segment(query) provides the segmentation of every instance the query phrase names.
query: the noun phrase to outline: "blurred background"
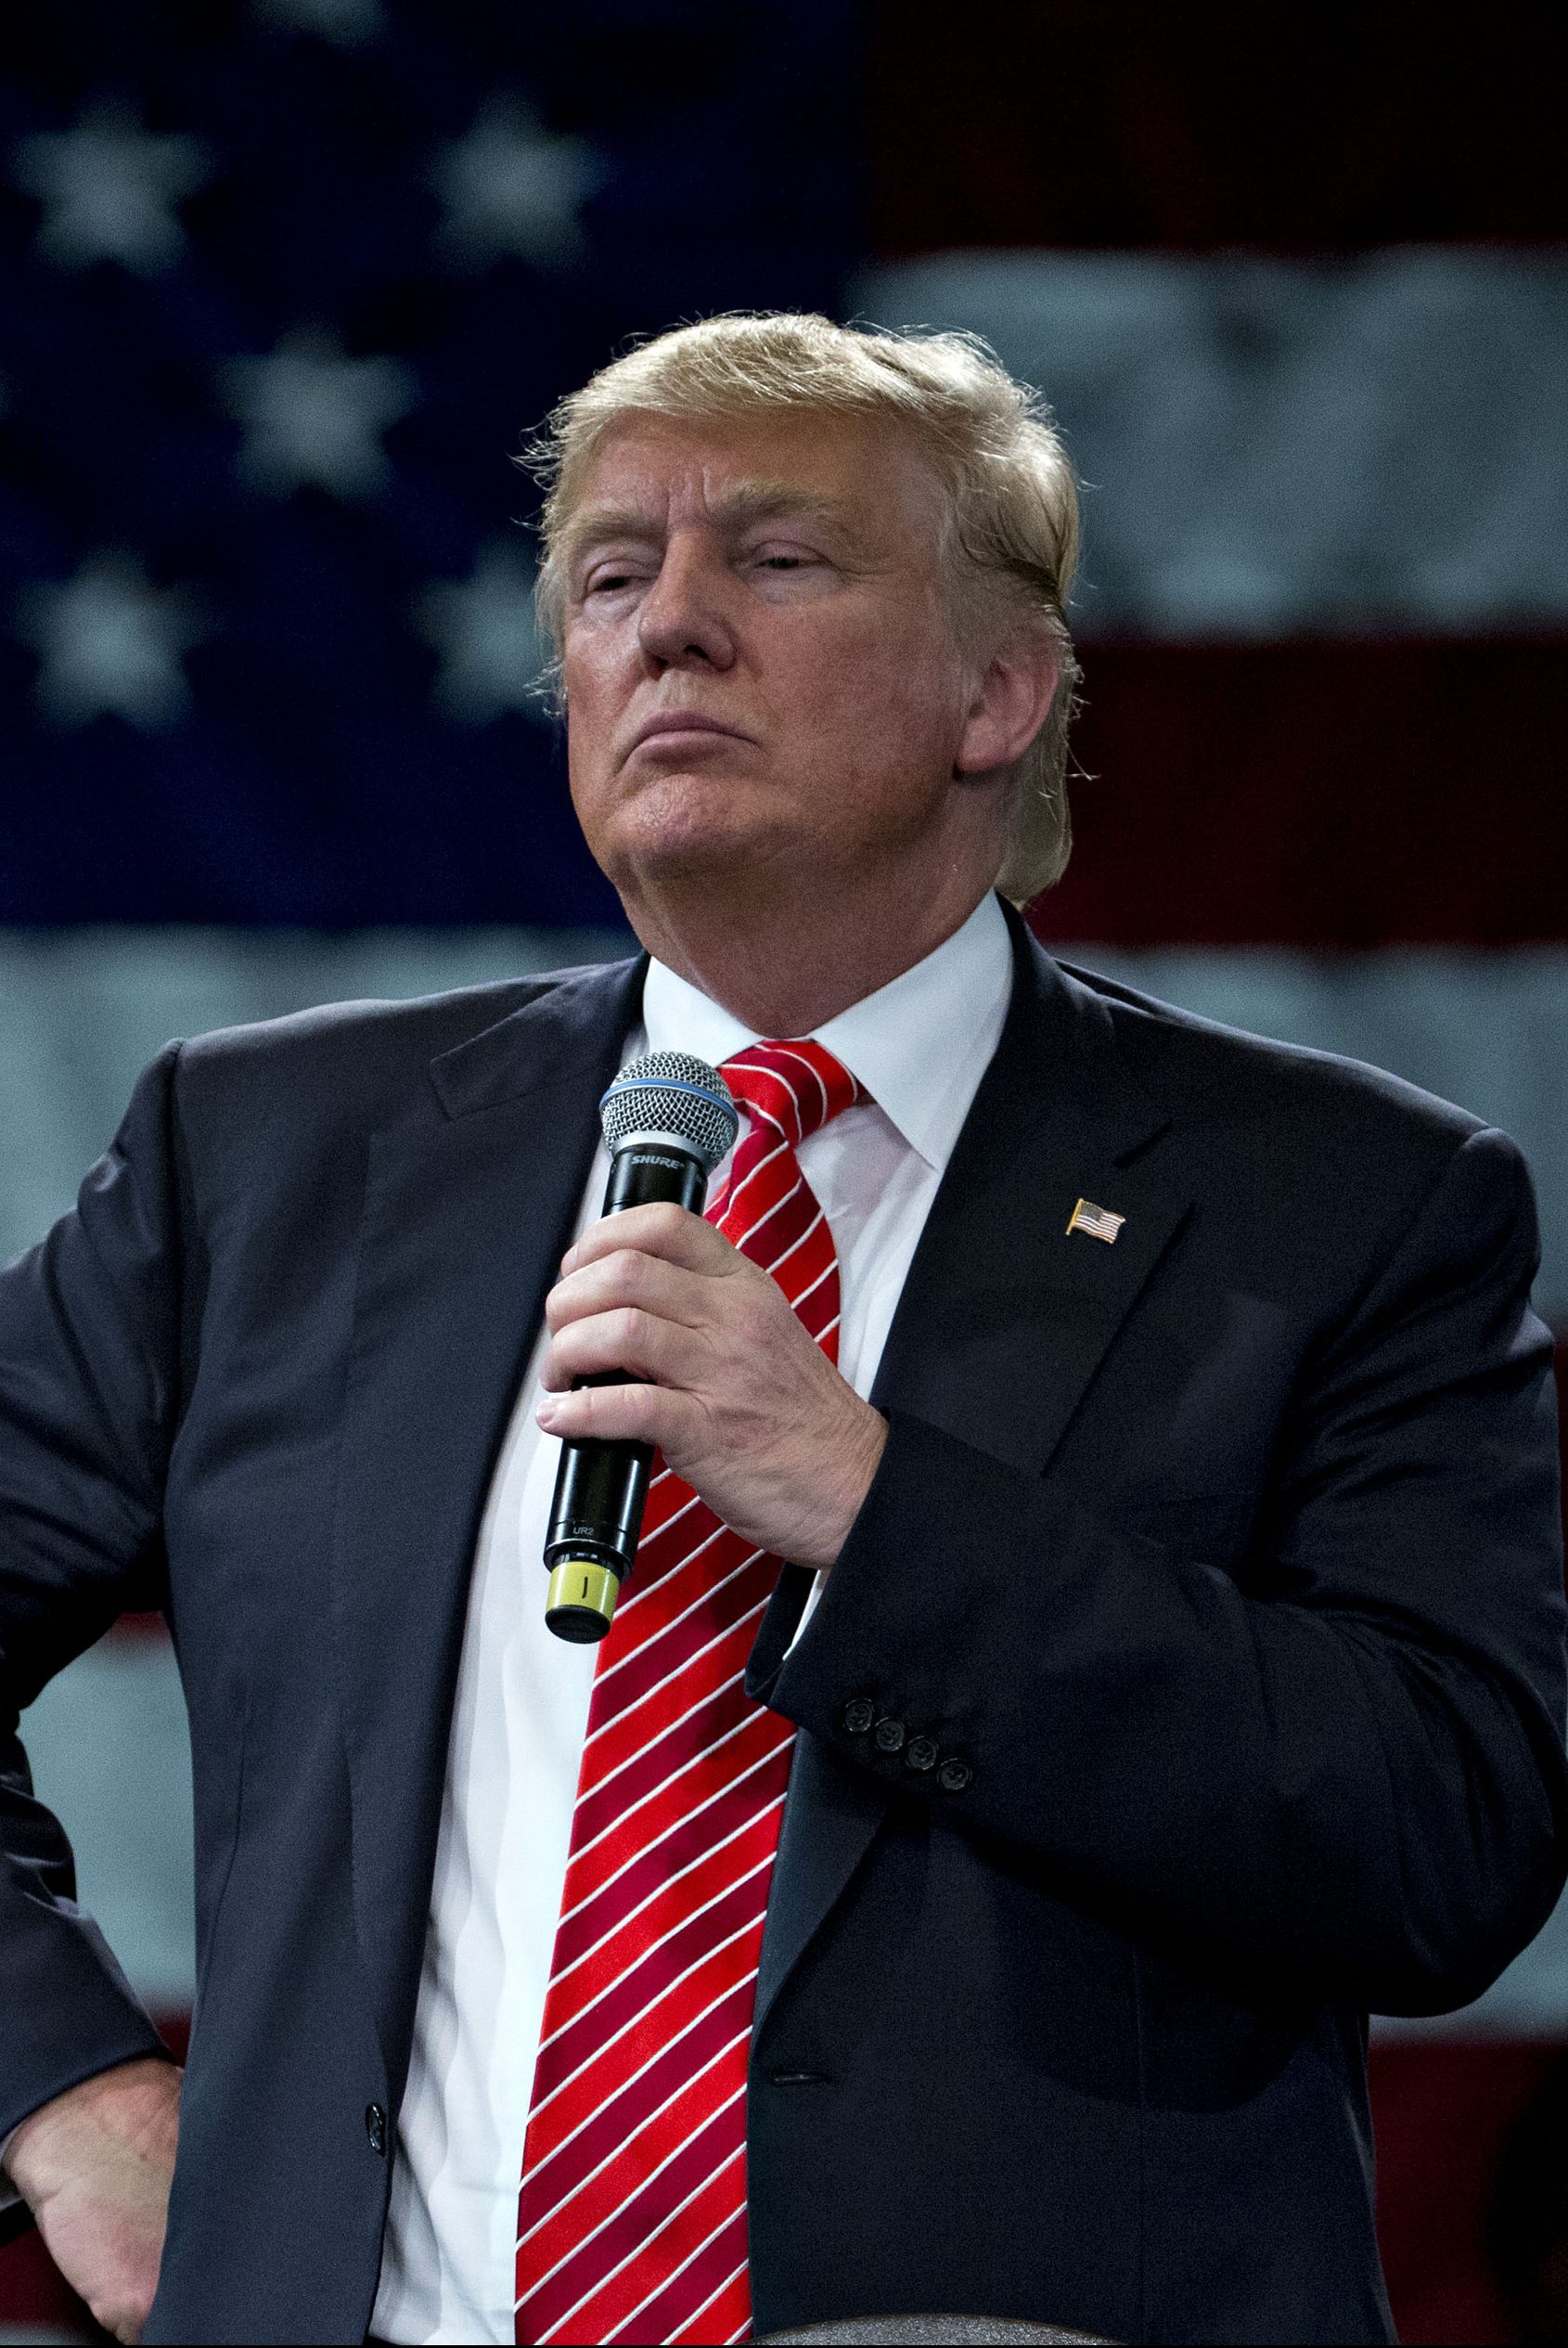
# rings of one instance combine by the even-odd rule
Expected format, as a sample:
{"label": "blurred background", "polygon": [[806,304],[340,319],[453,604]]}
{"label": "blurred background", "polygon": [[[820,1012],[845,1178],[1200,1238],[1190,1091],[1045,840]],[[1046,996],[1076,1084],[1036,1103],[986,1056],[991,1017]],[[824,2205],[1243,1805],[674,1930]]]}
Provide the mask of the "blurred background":
{"label": "blurred background", "polygon": [[[633,334],[731,306],[974,328],[1052,399],[1086,486],[1086,562],[1074,614],[1086,674],[1073,870],[1032,918],[1054,948],[1214,1016],[1382,1063],[1508,1128],[1533,1162],[1545,1232],[1539,1309],[1568,1331],[1568,828],[1561,752],[1568,631],[1568,237],[1559,16],[1498,0],[1456,41],[1415,7],[1319,7],[1284,24],[1257,7],[979,0],[947,21],[878,0],[573,0],[570,8],[455,0],[81,0],[9,16],[0,64],[0,1259],[39,1236],[111,1135],[137,1070],[166,1039],[346,995],[403,995],[624,949],[617,904],[575,836],[532,620],[531,484],[511,463],[529,427]],[[1407,2342],[1568,2340],[1568,1913],[1474,2008],[1434,2024],[1373,2025],[1382,2225],[1394,2308]],[[38,1782],[76,1838],[83,1895],[177,2045],[191,1988],[188,1782],[177,1681],[160,1625],[128,1622],[59,1678],[25,1721]],[[31,2238],[0,2252],[0,2342],[93,2336]]]}

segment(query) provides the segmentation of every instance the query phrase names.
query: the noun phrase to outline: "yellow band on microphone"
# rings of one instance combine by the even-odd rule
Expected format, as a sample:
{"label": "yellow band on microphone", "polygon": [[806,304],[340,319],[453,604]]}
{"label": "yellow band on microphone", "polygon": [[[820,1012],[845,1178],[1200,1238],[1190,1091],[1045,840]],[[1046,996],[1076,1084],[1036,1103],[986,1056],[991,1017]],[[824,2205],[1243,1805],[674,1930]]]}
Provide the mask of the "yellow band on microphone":
{"label": "yellow band on microphone", "polygon": [[567,1558],[556,1564],[549,1576],[545,1620],[552,1632],[572,1643],[587,1644],[602,1639],[608,1632],[619,1593],[620,1579],[612,1569],[591,1558]]}

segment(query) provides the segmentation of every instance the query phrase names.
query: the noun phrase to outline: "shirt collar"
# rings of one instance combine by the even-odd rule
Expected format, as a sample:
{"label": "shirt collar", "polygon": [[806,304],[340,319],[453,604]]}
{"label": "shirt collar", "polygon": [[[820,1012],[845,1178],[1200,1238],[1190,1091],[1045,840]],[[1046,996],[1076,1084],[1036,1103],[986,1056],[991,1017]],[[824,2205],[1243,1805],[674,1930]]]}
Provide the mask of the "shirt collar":
{"label": "shirt collar", "polygon": [[[811,1032],[857,1077],[905,1140],[936,1171],[944,1171],[1005,1020],[1012,985],[1012,947],[998,899],[989,893],[964,924],[939,947],[894,980]],[[648,1050],[693,1051],[715,1065],[763,1038],[657,960],[651,960],[644,984],[643,1013]]]}

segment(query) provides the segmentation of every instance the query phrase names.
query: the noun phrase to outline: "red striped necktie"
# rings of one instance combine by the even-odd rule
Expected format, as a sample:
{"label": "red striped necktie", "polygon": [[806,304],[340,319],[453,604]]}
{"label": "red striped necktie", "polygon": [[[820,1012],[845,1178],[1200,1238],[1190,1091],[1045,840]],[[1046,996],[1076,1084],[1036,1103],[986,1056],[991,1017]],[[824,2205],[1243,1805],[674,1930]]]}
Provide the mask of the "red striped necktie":
{"label": "red striped necktie", "polygon": [[[751,2329],[744,2150],[747,2058],[765,1913],[790,1766],[792,1725],[744,1696],[742,1674],[781,1560],[749,1546],[665,1467],[652,1480],[634,1580],[598,1651],[526,2138],[519,2215],[516,2337],[522,2343],[707,2343],[743,2340]],[[811,1040],[756,1044],[726,1063],[723,1074],[751,1119],[709,1220],[777,1279],[810,1334],[836,1361],[840,1303],[834,1240],[795,1156],[800,1141],[867,1094],[830,1052]]]}

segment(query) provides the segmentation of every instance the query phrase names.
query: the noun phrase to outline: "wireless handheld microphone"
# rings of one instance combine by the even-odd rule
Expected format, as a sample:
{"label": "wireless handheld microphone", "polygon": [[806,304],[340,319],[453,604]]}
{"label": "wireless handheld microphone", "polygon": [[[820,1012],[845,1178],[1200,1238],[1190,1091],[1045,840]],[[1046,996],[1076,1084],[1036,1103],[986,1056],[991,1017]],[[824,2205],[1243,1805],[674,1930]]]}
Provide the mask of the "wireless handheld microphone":
{"label": "wireless handheld microphone", "polygon": [[[708,1064],[689,1054],[665,1051],[647,1055],[625,1065],[600,1101],[602,1128],[611,1160],[603,1212],[607,1215],[642,1204],[668,1201],[700,1213],[710,1174],[734,1143],[739,1115],[721,1075]],[[545,1621],[553,1633],[572,1643],[592,1643],[608,1633],[622,1582],[632,1568],[639,1538],[653,1447],[641,1442],[565,1438],[563,1442],[543,1557],[549,1572]],[[632,1382],[624,1372],[608,1372],[581,1382],[587,1385]]]}

